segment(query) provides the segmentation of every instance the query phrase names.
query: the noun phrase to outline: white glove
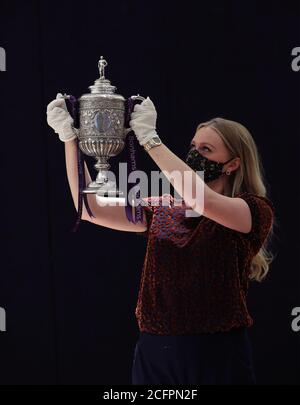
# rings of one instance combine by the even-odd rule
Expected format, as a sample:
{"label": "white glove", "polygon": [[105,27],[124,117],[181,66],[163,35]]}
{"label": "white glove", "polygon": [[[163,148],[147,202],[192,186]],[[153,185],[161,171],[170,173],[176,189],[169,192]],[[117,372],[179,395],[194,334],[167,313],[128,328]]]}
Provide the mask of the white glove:
{"label": "white glove", "polygon": [[76,134],[72,125],[74,121],[67,109],[66,103],[64,98],[62,98],[62,94],[58,93],[55,100],[49,103],[47,107],[47,122],[49,126],[53,128],[55,132],[59,134],[59,139],[64,142],[70,141],[76,138]]}
{"label": "white glove", "polygon": [[129,123],[137,138],[141,146],[142,146],[154,137],[158,135],[156,131],[156,126],[157,112],[153,103],[148,96],[141,104],[136,104],[132,113],[131,114],[131,119]]}

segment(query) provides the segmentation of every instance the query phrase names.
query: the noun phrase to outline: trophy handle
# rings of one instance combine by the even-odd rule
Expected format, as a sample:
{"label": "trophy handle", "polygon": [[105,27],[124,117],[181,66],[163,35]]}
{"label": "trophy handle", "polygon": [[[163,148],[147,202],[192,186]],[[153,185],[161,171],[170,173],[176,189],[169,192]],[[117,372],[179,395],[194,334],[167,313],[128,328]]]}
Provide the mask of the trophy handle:
{"label": "trophy handle", "polygon": [[134,101],[137,100],[142,100],[142,101],[146,99],[142,96],[141,97],[138,93],[138,95],[134,95],[129,98],[133,99]]}
{"label": "trophy handle", "polygon": [[145,100],[145,97],[141,96],[138,94],[139,95],[134,95],[128,98],[127,103],[127,109],[125,121],[125,126],[124,130],[125,134],[126,137],[128,133],[132,131],[131,126],[130,128],[129,122],[131,118],[131,113],[133,112],[135,104],[139,104],[139,101],[141,101]]}
{"label": "trophy handle", "polygon": [[74,121],[74,125],[73,123],[72,128],[73,129],[77,137],[78,137],[79,133],[79,120],[78,103],[77,99],[72,95],[69,95],[65,93],[65,94],[60,96],[60,98],[64,98],[67,109],[69,113],[72,117]]}

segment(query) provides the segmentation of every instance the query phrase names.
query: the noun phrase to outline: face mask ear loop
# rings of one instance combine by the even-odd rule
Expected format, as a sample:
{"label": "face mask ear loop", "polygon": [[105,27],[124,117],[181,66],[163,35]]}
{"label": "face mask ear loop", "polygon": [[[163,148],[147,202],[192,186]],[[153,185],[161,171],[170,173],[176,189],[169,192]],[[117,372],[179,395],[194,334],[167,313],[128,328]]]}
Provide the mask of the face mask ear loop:
{"label": "face mask ear loop", "polygon": [[235,158],[236,157],[233,157],[231,158],[222,164],[225,165],[226,164]]}
{"label": "face mask ear loop", "polygon": [[[236,157],[233,157],[231,158],[225,162],[224,161],[223,166],[235,158]],[[226,175],[226,171],[222,172],[221,176],[222,176]]]}

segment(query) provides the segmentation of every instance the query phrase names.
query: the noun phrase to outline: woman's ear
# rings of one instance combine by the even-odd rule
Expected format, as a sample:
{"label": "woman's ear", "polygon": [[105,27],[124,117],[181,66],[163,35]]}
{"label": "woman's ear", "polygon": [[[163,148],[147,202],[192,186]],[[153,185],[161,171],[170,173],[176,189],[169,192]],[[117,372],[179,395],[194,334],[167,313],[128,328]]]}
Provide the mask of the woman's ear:
{"label": "woman's ear", "polygon": [[234,159],[230,162],[228,162],[228,165],[225,170],[230,170],[231,172],[235,171],[239,168],[240,164],[240,158],[238,157]]}
{"label": "woman's ear", "polygon": [[231,162],[232,166],[232,170],[237,170],[240,166],[240,158],[238,157],[236,158]]}

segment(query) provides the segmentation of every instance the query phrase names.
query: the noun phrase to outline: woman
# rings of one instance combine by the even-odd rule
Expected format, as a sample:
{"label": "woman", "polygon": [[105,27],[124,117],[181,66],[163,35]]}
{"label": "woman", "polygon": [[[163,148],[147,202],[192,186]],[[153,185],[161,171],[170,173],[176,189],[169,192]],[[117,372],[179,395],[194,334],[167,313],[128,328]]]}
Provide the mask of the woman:
{"label": "woman", "polygon": [[[262,166],[253,138],[244,126],[236,122],[217,118],[199,125],[191,142],[191,147],[184,161],[171,152],[161,141],[156,131],[157,111],[149,97],[141,104],[135,106],[130,125],[138,140],[165,175],[182,198],[182,204],[178,204],[171,195],[146,198],[144,223],[133,224],[128,222],[124,213],[124,207],[98,207],[93,196],[88,197],[95,218],[90,218],[85,209],[82,219],[110,228],[137,232],[148,237],[147,248],[136,309],[140,335],[135,348],[132,375],[132,384],[256,384],[251,349],[247,329],[254,323],[247,309],[246,297],[250,279],[261,281],[267,274],[272,257],[266,248],[273,227],[274,217],[274,206],[267,197],[262,174]],[[63,100],[55,100],[48,105],[48,122],[66,144],[67,172],[75,206],[77,193],[76,150],[70,119]],[[171,173],[175,170],[182,174],[183,186],[174,183]],[[198,188],[204,192],[195,198],[193,191]],[[186,215],[188,209],[199,215],[193,216]],[[196,171],[204,170],[204,181]],[[87,178],[90,182],[89,172],[85,166]],[[186,180],[183,173],[187,173],[191,176]]]}

